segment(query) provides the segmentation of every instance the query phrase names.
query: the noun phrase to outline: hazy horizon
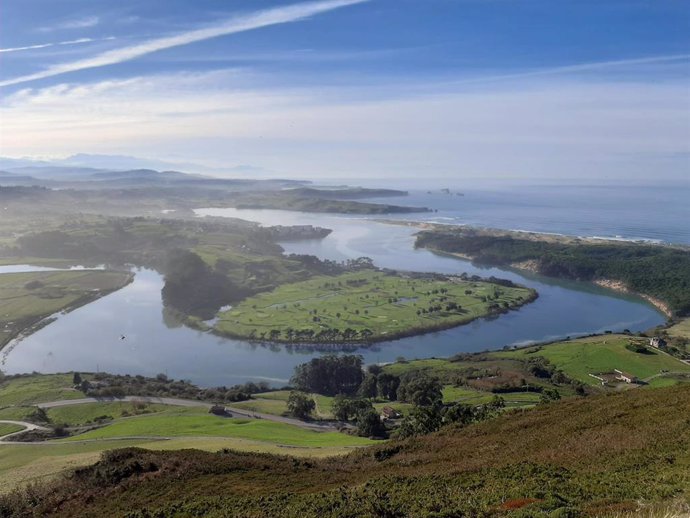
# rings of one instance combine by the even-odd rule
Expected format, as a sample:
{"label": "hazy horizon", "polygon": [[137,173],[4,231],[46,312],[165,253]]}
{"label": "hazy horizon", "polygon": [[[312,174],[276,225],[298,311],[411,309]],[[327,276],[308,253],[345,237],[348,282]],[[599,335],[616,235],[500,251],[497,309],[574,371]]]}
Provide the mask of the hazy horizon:
{"label": "hazy horizon", "polygon": [[690,37],[686,31],[688,12],[681,2],[632,3],[627,1],[556,3],[538,0],[521,3],[494,1],[333,0],[314,2],[280,2],[265,0],[248,3],[158,1],[115,8],[108,2],[79,0],[66,4],[35,0],[4,5],[5,30],[0,35],[0,119],[0,154],[12,157],[64,157],[80,153],[135,156],[192,166],[207,172],[254,178],[287,178],[356,183],[394,180],[403,187],[423,182],[488,185],[536,183],[685,184],[690,163]]}

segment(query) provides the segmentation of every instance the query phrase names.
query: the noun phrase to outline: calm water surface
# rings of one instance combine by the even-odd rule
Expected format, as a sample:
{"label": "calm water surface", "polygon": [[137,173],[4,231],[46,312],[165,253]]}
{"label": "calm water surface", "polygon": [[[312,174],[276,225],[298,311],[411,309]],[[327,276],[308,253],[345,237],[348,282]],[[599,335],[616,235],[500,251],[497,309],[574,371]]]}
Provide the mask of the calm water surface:
{"label": "calm water surface", "polygon": [[[161,373],[179,379],[187,379],[204,386],[227,385],[253,380],[264,380],[280,385],[288,380],[295,366],[320,353],[308,350],[225,339],[183,327],[167,314],[161,303],[162,278],[156,271],[138,269],[135,281],[121,290],[63,316],[53,323],[3,351],[1,369],[7,373],[32,372],[97,371],[150,375]],[[414,230],[406,227],[381,224],[357,218],[326,216],[279,211],[260,211],[225,209],[203,209],[197,214],[238,217],[268,224],[315,224],[335,230],[324,240],[284,244],[287,253],[309,253],[324,258],[340,260],[362,256],[372,257],[378,266],[408,270],[474,274],[507,278],[537,289],[540,295],[536,302],[492,320],[478,320],[468,325],[441,332],[383,343],[357,350],[368,363],[392,361],[399,357],[414,358],[449,355],[595,332],[645,329],[663,322],[664,316],[642,300],[615,294],[586,283],[564,282],[492,268],[478,268],[463,260],[436,255],[425,250],[413,250]]]}

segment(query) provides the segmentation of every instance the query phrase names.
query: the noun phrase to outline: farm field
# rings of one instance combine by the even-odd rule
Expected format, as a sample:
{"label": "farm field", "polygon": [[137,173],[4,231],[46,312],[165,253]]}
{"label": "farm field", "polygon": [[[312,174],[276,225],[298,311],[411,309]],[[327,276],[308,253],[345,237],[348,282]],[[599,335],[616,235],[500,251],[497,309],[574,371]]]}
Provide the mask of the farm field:
{"label": "farm field", "polygon": [[523,287],[511,287],[485,282],[450,278],[443,280],[428,278],[415,278],[372,270],[344,274],[333,277],[322,276],[306,281],[280,286],[271,292],[250,297],[231,309],[220,314],[214,328],[221,334],[235,337],[285,342],[307,342],[316,343],[333,341],[356,342],[369,342],[422,333],[428,331],[457,326],[498,311],[518,307],[535,297],[534,291]]}
{"label": "farm field", "polygon": [[524,359],[537,356],[545,357],[556,367],[563,370],[568,376],[590,385],[599,385],[599,381],[593,378],[589,374],[608,372],[618,369],[632,374],[643,380],[666,371],[673,373],[690,373],[690,366],[660,351],[647,347],[646,354],[628,350],[625,346],[632,342],[644,345],[647,340],[623,335],[606,335],[597,337],[586,338],[541,346],[530,347],[516,350],[491,353],[492,356],[499,358],[519,358]]}
{"label": "farm field", "polygon": [[62,424],[73,426],[81,425],[97,421],[97,420],[116,419],[142,414],[150,414],[172,409],[167,405],[138,402],[99,402],[97,403],[89,403],[59,407],[47,409],[46,413],[52,422]]}
{"label": "farm field", "polygon": [[0,348],[18,335],[19,333],[55,313],[83,305],[107,293],[117,290],[130,282],[132,277],[129,273],[95,270],[90,271],[52,271],[20,273],[8,273],[0,275]]}
{"label": "farm field", "polygon": [[319,432],[303,429],[292,425],[263,420],[227,418],[212,415],[205,411],[194,408],[169,410],[161,413],[132,417],[116,421],[107,426],[65,439],[60,441],[66,442],[119,437],[186,437],[230,437],[290,446],[312,447],[349,446],[361,446],[373,443],[368,439],[352,436],[336,432]]}
{"label": "farm field", "polygon": [[52,401],[83,398],[85,394],[73,388],[73,379],[71,374],[56,374],[54,375],[32,375],[8,378],[0,381],[0,408],[12,406],[17,407]]}

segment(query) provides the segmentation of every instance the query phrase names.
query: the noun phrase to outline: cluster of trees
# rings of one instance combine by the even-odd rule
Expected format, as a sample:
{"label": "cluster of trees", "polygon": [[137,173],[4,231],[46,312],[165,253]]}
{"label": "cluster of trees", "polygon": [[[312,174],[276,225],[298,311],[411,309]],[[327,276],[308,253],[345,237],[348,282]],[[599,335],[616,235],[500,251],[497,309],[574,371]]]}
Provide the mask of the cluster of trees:
{"label": "cluster of trees", "polygon": [[[526,360],[526,367],[528,372],[538,378],[545,379],[556,385],[571,384],[578,395],[584,395],[586,391],[583,383],[572,379],[565,374],[561,369],[557,369],[547,358],[539,356],[535,356]],[[541,391],[543,396],[550,400],[561,399],[556,390],[556,398],[551,391],[556,389],[545,389]]]}
{"label": "cluster of trees", "polygon": [[165,269],[165,283],[162,293],[162,298],[165,305],[173,308],[185,314],[208,318],[213,317],[220,307],[230,302],[240,300],[249,295],[249,290],[233,284],[227,276],[213,269],[198,255],[190,251],[178,249],[171,252]]}
{"label": "cluster of trees", "polygon": [[465,231],[421,231],[417,236],[416,246],[432,248],[448,252],[458,252],[472,256],[477,263],[496,265],[504,265],[529,260],[536,261],[538,271],[544,275],[579,280],[593,280],[603,278],[614,279],[622,282],[630,289],[665,301],[678,316],[690,315],[690,251],[665,246],[630,243],[610,244],[595,244],[579,243],[571,244],[529,240],[506,236],[482,235]]}
{"label": "cluster of trees", "polygon": [[329,396],[335,396],[339,394],[352,395],[356,394],[364,378],[363,363],[362,357],[358,355],[326,355],[321,357],[311,359],[308,363],[298,365],[291,380],[292,386],[301,391],[312,392]]}
{"label": "cluster of trees", "polygon": [[504,400],[496,395],[491,402],[481,405],[470,405],[459,403],[443,404],[442,385],[438,379],[419,372],[412,372],[403,376],[400,382],[397,393],[398,400],[413,404],[413,409],[403,420],[395,433],[396,437],[403,438],[431,433],[448,424],[459,424],[464,425],[490,418],[501,412],[505,405]]}
{"label": "cluster of trees", "polygon": [[202,400],[216,403],[244,401],[250,399],[251,395],[272,390],[269,384],[262,382],[258,383],[250,382],[244,384],[227,387],[223,386],[219,387],[202,389],[187,381],[170,379],[162,373],[153,378],[139,375],[117,375],[105,373],[97,373],[87,376],[77,372],[73,376],[73,384],[90,397],[154,396],[159,397],[170,397]]}

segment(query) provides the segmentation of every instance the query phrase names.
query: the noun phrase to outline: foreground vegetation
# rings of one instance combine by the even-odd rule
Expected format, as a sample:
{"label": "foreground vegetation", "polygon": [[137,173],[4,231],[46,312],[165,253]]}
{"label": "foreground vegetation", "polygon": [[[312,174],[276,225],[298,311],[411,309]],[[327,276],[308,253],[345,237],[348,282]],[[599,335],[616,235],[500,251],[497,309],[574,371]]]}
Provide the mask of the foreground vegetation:
{"label": "foreground vegetation", "polygon": [[683,248],[635,243],[611,242],[598,243],[573,239],[555,239],[551,237],[527,236],[509,232],[482,230],[463,227],[438,227],[432,230],[422,231],[417,236],[416,246],[452,253],[459,253],[469,257],[478,263],[494,265],[518,265],[532,269],[544,275],[587,281],[612,280],[622,283],[627,289],[662,301],[674,315],[681,316],[690,315],[690,251]]}
{"label": "foreground vegetation", "polygon": [[282,285],[273,291],[248,298],[219,316],[214,329],[222,334],[235,337],[283,342],[350,343],[386,340],[460,325],[478,318],[517,307],[537,297],[535,291],[504,281],[485,282],[478,279],[438,276],[404,275],[370,269],[333,276],[321,276],[299,283]]}
{"label": "foreground vegetation", "polygon": [[214,454],[196,451],[154,452],[137,449],[118,450],[104,454],[99,462],[53,484],[45,484],[0,499],[3,512],[26,516],[123,515],[134,517],[155,516],[351,516],[532,516],[546,512],[556,516],[613,516],[639,509],[640,504],[690,498],[690,429],[686,424],[690,409],[690,385],[654,390],[639,390],[568,401],[513,413],[464,428],[447,428],[437,434],[361,450],[339,459],[296,461],[292,458],[225,451]]}
{"label": "foreground vegetation", "polygon": [[0,349],[23,331],[37,324],[42,320],[61,311],[72,309],[86,304],[125,285],[131,281],[130,273],[91,270],[93,271],[78,271],[11,273],[0,275]]}

